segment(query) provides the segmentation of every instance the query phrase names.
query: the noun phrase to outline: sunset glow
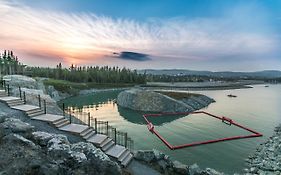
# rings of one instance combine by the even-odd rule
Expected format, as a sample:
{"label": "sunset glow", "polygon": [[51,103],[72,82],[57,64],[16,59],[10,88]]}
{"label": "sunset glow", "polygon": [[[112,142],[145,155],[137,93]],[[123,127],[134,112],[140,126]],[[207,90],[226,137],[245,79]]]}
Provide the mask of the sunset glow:
{"label": "sunset glow", "polygon": [[[224,11],[216,18],[206,16],[202,17],[187,17],[181,15],[170,17],[150,17],[140,20],[130,16],[126,18],[104,14],[97,15],[94,10],[87,10],[83,11],[83,7],[77,11],[66,11],[62,9],[54,9],[43,6],[35,7],[27,1],[0,1],[0,8],[1,22],[0,45],[1,50],[7,49],[14,50],[25,63],[35,65],[44,62],[46,66],[53,66],[60,62],[67,64],[118,65],[134,68],[138,67],[145,68],[168,68],[175,67],[197,69],[203,69],[211,66],[211,70],[221,70],[220,66],[227,66],[222,70],[231,68],[230,63],[235,65],[235,70],[243,70],[250,67],[252,70],[281,68],[280,59],[280,34],[276,29],[275,23],[277,19],[271,19],[270,9],[263,7],[261,3],[247,3],[242,5],[239,3],[230,9],[226,6]],[[120,53],[124,51],[142,53],[150,56],[149,64],[145,61],[124,60],[116,58],[113,53]],[[253,14],[258,9],[259,13],[254,15],[255,19],[251,21]],[[69,5],[65,1],[65,8]]]}

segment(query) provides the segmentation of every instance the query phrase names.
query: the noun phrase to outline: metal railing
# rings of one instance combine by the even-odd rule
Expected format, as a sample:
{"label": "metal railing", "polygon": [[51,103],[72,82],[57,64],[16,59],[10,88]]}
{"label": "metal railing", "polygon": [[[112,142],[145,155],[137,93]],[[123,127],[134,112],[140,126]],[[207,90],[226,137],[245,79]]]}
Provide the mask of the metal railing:
{"label": "metal railing", "polygon": [[64,104],[62,104],[63,110],[64,115],[69,117],[70,124],[71,123],[89,125],[87,126],[92,127],[97,134],[102,134],[106,135],[112,139],[115,143],[116,144],[121,145],[127,148],[132,151],[133,149],[134,151],[134,143],[133,139],[129,137],[127,132],[119,131],[114,127],[110,125],[108,121],[106,121],[98,120],[97,118],[93,118],[89,113],[84,112],[80,109],[72,107],[67,107],[66,109]]}

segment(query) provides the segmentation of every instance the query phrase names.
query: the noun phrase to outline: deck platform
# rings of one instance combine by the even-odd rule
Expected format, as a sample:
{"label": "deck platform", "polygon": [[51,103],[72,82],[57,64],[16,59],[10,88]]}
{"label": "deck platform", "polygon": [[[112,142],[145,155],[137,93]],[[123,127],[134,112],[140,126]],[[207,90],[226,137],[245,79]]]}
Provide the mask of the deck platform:
{"label": "deck platform", "polygon": [[56,121],[64,118],[64,116],[59,115],[47,114],[43,114],[38,116],[32,118],[32,119],[37,120],[48,122],[52,123]]}
{"label": "deck platform", "polygon": [[100,134],[95,134],[94,136],[90,137],[87,141],[92,143],[95,144],[100,145],[104,140],[108,138],[106,135]]}
{"label": "deck platform", "polygon": [[37,106],[29,105],[23,104],[25,105],[21,105],[10,107],[13,109],[21,110],[22,111],[27,112],[32,110],[41,109]]}
{"label": "deck platform", "polygon": [[83,132],[85,130],[89,128],[90,127],[86,125],[76,124],[71,124],[64,126],[58,129],[60,130],[70,132],[75,134],[79,134]]}
{"label": "deck platform", "polygon": [[115,145],[107,151],[106,150],[106,154],[115,158],[119,158],[122,154],[123,153],[127,150],[126,149],[124,146],[119,145]]}
{"label": "deck platform", "polygon": [[21,99],[17,97],[8,96],[6,97],[0,97],[0,101],[7,102],[15,100],[21,100]]}

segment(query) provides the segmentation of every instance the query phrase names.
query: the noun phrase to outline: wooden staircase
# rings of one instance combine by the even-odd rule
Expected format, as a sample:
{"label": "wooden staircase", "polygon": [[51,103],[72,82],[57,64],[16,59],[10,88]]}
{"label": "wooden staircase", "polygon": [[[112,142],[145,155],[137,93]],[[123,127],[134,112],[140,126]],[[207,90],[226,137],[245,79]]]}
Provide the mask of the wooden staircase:
{"label": "wooden staircase", "polygon": [[51,124],[60,130],[71,125],[76,125],[82,127],[82,130],[77,131],[72,131],[72,129],[75,130],[75,127],[68,130],[68,132],[77,133],[84,139],[88,142],[92,143],[99,148],[108,155],[113,158],[117,160],[122,166],[126,167],[133,159],[133,155],[129,149],[115,143],[113,139],[103,134],[98,134],[93,128],[86,125],[71,124],[70,121],[63,116],[50,114],[45,114],[45,111],[38,106],[26,105],[22,99],[20,98],[9,96],[7,94],[4,90],[0,90],[0,101],[6,103],[10,108],[20,110],[24,112],[28,116],[35,120],[39,120],[47,122]]}

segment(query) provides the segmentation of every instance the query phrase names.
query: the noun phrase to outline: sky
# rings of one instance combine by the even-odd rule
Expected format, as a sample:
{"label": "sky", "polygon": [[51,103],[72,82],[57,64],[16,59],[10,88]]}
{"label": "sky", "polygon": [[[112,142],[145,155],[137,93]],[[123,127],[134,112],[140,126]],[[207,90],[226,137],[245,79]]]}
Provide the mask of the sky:
{"label": "sky", "polygon": [[281,70],[281,0],[275,0],[158,0],[59,0],[0,0],[0,50],[13,50],[22,62],[28,65],[53,67],[60,62],[67,67],[72,64],[81,65],[104,65],[126,67],[134,69],[182,69],[224,71],[240,71]]}

